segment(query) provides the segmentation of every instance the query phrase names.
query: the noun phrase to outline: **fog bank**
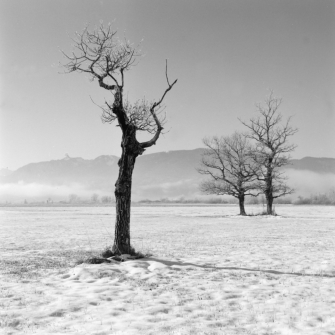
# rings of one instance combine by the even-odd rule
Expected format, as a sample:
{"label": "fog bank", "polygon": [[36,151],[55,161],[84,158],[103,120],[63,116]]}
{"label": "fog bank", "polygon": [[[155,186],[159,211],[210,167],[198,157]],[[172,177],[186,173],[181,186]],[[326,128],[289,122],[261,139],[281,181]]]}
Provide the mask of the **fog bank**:
{"label": "fog bank", "polygon": [[[89,200],[94,193],[98,194],[100,197],[107,196],[114,198],[114,187],[110,187],[110,190],[94,188],[77,183],[73,183],[69,185],[52,185],[46,184],[17,182],[19,183],[12,183],[0,184],[0,203],[11,202],[22,203],[26,200],[27,202],[36,201],[47,201],[48,199],[54,202],[64,201],[68,201],[71,194],[75,194],[82,200]],[[145,199],[154,200],[165,199],[175,199],[179,198],[192,199],[198,198],[202,196],[199,190],[199,184],[201,180],[201,176],[197,179],[182,179],[177,181],[140,185],[134,182],[132,192],[132,200],[137,201]],[[285,174],[288,177],[287,184],[295,189],[295,193],[290,198],[295,199],[299,196],[306,197],[313,195],[326,193],[335,188],[335,174],[321,174],[309,171],[288,169]]]}
{"label": "fog bank", "polygon": [[89,189],[84,186],[79,184],[63,185],[53,185],[33,183],[26,183],[20,182],[18,183],[4,184],[0,184],[0,202],[24,202],[25,200],[29,202],[34,201],[46,201],[49,199],[54,202],[57,201],[68,201],[70,194],[76,194],[79,198],[86,199],[91,199],[92,194],[96,193],[100,195],[112,195],[110,194],[106,194],[106,191],[95,190]]}
{"label": "fog bank", "polygon": [[288,178],[287,183],[296,190],[295,191],[293,198],[300,196],[308,196],[322,193],[326,193],[335,188],[335,174],[319,174],[314,172],[301,170],[296,170],[290,169],[286,171],[286,175]]}

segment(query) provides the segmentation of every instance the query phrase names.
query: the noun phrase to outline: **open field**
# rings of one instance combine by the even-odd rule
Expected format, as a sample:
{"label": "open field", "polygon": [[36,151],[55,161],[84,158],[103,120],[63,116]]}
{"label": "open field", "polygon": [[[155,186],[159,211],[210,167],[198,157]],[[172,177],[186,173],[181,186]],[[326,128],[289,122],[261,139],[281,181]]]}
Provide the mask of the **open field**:
{"label": "open field", "polygon": [[[236,206],[155,206],[153,207],[133,207],[131,224],[133,244],[137,250],[153,255],[148,258],[120,263],[93,265],[83,264],[74,266],[78,259],[98,254],[113,241],[114,207],[22,207],[0,208],[0,334],[77,334],[94,335],[133,334],[217,334],[289,335],[294,334],[335,335],[335,207],[315,206],[276,206],[277,217],[260,216],[240,217]],[[247,213],[261,213],[262,207],[249,207]]]}

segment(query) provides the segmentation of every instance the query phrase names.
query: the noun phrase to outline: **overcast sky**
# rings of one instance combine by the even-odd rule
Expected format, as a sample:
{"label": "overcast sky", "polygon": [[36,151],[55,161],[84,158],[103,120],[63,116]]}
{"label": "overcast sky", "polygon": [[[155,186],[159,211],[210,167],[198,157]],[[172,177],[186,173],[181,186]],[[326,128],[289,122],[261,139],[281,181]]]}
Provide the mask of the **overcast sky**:
{"label": "overcast sky", "polygon": [[145,96],[150,100],[159,98],[166,88],[165,75],[165,59],[167,59],[170,81],[178,78],[178,82],[165,100],[168,123],[165,128],[168,132],[160,138],[155,147],[147,149],[147,153],[202,147],[202,137],[216,135],[228,135],[237,130],[245,130],[238,119],[247,120],[256,115],[255,103],[263,101],[271,90],[284,101],[280,109],[285,118],[292,115],[292,124],[300,129],[291,141],[298,145],[292,156],[297,159],[306,156],[335,158],[335,1],[285,0],[247,0],[189,1],[137,0],[130,1],[56,0],[0,0],[0,60],[1,88],[0,168],[16,169],[28,163],[59,159],[68,154],[72,157],[95,158],[100,155],[120,155],[120,129],[113,124],[103,124],[100,119],[100,110],[91,102],[101,103],[112,96],[82,74],[60,74],[63,70],[57,63],[65,61],[60,50],[71,51],[71,37],[87,25],[93,28],[102,20],[106,24],[111,22],[118,32],[136,44],[141,42],[143,56],[137,66],[126,75],[125,92],[132,101]]}

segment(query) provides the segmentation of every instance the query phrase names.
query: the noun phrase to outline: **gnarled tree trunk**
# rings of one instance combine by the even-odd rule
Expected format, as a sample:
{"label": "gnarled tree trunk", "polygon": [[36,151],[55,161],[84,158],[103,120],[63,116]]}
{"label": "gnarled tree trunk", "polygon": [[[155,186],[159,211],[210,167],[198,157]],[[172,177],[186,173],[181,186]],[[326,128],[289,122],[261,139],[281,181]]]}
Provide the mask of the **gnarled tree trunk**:
{"label": "gnarled tree trunk", "polygon": [[119,167],[119,175],[115,185],[116,211],[115,237],[112,252],[116,254],[132,254],[133,250],[130,243],[130,222],[131,200],[132,175],[135,164],[136,158],[144,152],[146,148],[150,147],[156,143],[163,128],[162,127],[155,113],[155,108],[159,106],[167,92],[172,88],[176,81],[168,87],[159,102],[152,105],[150,109],[150,112],[156,123],[157,129],[152,139],[146,142],[139,143],[136,138],[136,134],[137,126],[130,121],[123,106],[122,99],[122,87],[116,87],[115,97],[112,109],[118,120],[119,125],[122,131],[122,141],[121,145],[122,149],[122,154],[118,163]]}
{"label": "gnarled tree trunk", "polygon": [[114,243],[112,251],[117,254],[131,254],[130,233],[131,195],[132,180],[132,176],[137,156],[142,154],[144,150],[140,145],[136,139],[136,130],[134,126],[129,125],[123,130],[122,145],[122,154],[118,163],[119,167],[119,175],[115,185],[116,211],[115,236]]}

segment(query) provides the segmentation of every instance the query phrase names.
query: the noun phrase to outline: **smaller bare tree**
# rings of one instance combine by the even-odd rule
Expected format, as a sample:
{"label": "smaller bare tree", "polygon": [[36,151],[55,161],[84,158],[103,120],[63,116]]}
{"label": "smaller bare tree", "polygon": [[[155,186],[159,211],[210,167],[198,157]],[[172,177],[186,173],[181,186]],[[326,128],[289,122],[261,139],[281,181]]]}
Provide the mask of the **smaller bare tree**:
{"label": "smaller bare tree", "polygon": [[282,100],[274,97],[272,92],[262,105],[260,104],[256,105],[258,111],[260,115],[256,118],[252,118],[248,124],[241,121],[249,130],[248,138],[254,140],[256,144],[255,150],[253,151],[252,158],[257,167],[258,175],[259,187],[265,195],[267,206],[267,214],[273,215],[273,202],[275,198],[280,197],[291,194],[295,191],[286,184],[286,178],[281,168],[289,163],[290,157],[288,154],[294,150],[296,146],[288,143],[288,139],[297,132],[297,128],[293,128],[290,124],[291,116],[283,123],[282,115],[278,110],[281,104]]}
{"label": "smaller bare tree", "polygon": [[251,158],[253,150],[244,134],[235,132],[232,136],[224,137],[220,137],[205,138],[203,142],[206,148],[202,156],[201,167],[197,170],[201,174],[207,175],[211,177],[200,184],[201,191],[206,194],[227,195],[231,195],[239,200],[240,215],[246,215],[244,204],[246,195],[257,196],[257,171],[255,163]]}

